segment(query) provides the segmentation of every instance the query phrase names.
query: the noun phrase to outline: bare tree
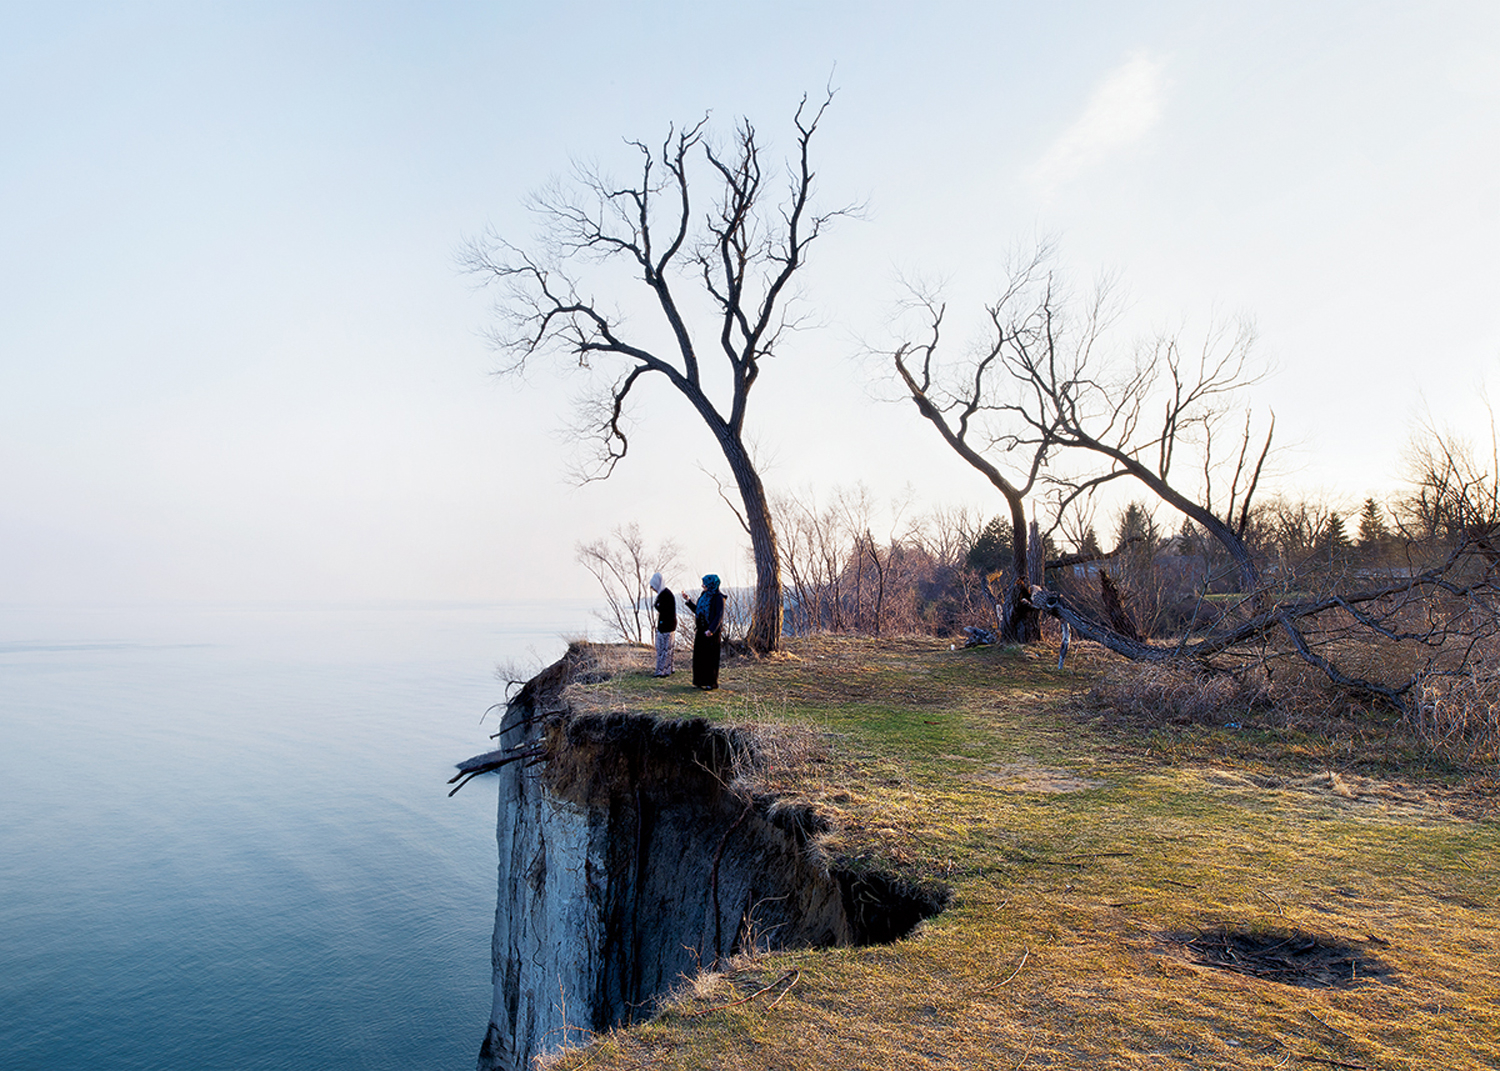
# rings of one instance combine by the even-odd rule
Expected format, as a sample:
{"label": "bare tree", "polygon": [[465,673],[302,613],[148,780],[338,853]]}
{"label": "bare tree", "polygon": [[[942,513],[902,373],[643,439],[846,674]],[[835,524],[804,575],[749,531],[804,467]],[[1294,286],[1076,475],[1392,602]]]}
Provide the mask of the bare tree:
{"label": "bare tree", "polygon": [[[1260,616],[1195,645],[1158,650],[1088,619],[1059,596],[1033,585],[1029,602],[1057,616],[1079,632],[1133,658],[1151,661],[1205,658],[1280,628],[1304,657],[1340,682],[1377,691],[1379,686],[1345,675],[1315,652],[1295,627],[1299,615],[1314,613],[1317,600],[1288,613],[1265,605],[1258,566],[1244,535],[1274,436],[1274,416],[1260,439],[1249,412],[1235,420],[1237,394],[1260,378],[1252,358],[1254,333],[1248,324],[1213,327],[1193,349],[1177,336],[1163,335],[1138,348],[1129,362],[1111,362],[1103,356],[1103,333],[1110,320],[1108,290],[1101,286],[1081,309],[1070,308],[1042,254],[1026,263],[987,312],[989,335],[980,357],[996,370],[988,384],[978,380],[965,409],[992,413],[1010,425],[993,440],[1008,448],[1027,447],[1044,476],[1059,518],[1115,480],[1130,479],[1185,516],[1213,539],[1232,563],[1238,588]],[[1226,433],[1233,435],[1227,458],[1222,446]]]}
{"label": "bare tree", "polygon": [[[831,90],[815,108],[804,97],[794,116],[797,148],[787,168],[788,190],[778,204],[767,184],[757,130],[746,120],[740,121],[727,148],[718,148],[707,135],[707,119],[668,134],[658,150],[641,141],[630,141],[640,160],[637,180],[619,185],[596,168],[579,168],[574,185],[538,196],[534,203],[546,234],[539,251],[524,250],[492,233],[470,244],[464,259],[468,270],[503,288],[493,342],[509,360],[503,371],[522,373],[530,359],[545,352],[570,355],[582,370],[603,362],[615,377],[586,404],[583,417],[599,451],[586,478],[605,478],[628,452],[626,410],[633,388],[657,376],[686,400],[715,437],[735,481],[743,506],[740,518],[750,536],[757,577],[748,643],[761,653],[778,647],[781,634],[782,593],[775,531],[766,493],[747,446],[745,421],[751,390],[795,321],[788,311],[792,279],[828,223],[847,209],[820,214],[810,208],[814,181],[809,147],[832,97]],[[642,286],[656,329],[635,327],[585,291],[578,273],[589,264],[623,264]],[[711,360],[728,376],[728,398],[716,401],[705,366]],[[692,304],[706,302],[712,313],[699,325],[691,314]],[[693,198],[706,183],[713,203],[700,210]]]}
{"label": "bare tree", "polygon": [[[1464,443],[1431,430],[1411,453],[1412,494],[1401,513],[1405,528],[1425,542],[1408,541],[1405,566],[1360,571],[1335,547],[1348,541],[1327,504],[1255,505],[1274,431],[1274,418],[1259,432],[1248,412],[1241,422],[1235,396],[1258,378],[1251,356],[1253,334],[1247,325],[1213,330],[1192,350],[1178,336],[1159,336],[1123,364],[1102,359],[1102,302],[1077,310],[1064,301],[1041,257],[1031,260],[987,312],[989,333],[952,385],[940,395],[934,357],[944,309],[928,300],[929,339],[895,351],[897,371],[921,411],[961,456],[1006,491],[991,455],[1017,451],[1030,465],[1023,480],[1008,481],[1007,500],[1018,507],[1021,492],[1043,485],[1059,518],[1105,486],[1127,477],[1182,514],[1219,548],[1240,598],[1206,630],[1164,645],[1133,638],[1082,611],[1063,593],[1033,585],[1027,600],[1080,634],[1136,661],[1230,669],[1286,663],[1308,667],[1347,695],[1401,709],[1425,737],[1490,731],[1500,683],[1500,447],[1483,462]],[[1453,710],[1468,703],[1480,716],[1462,727]]]}
{"label": "bare tree", "polygon": [[[961,621],[978,620],[977,580],[964,561],[981,521],[964,509],[945,509],[923,516],[908,517],[909,500],[901,499],[880,510],[864,485],[834,488],[823,506],[812,490],[778,495],[773,502],[789,591],[788,627],[801,631],[918,632],[928,628],[949,634]],[[887,535],[878,540],[874,535],[877,515],[888,519]]]}
{"label": "bare tree", "polygon": [[[1242,536],[1274,436],[1274,416],[1260,442],[1247,410],[1242,429],[1232,425],[1237,394],[1260,378],[1251,356],[1255,333],[1248,323],[1211,327],[1197,348],[1189,348],[1179,336],[1161,335],[1137,350],[1129,364],[1113,366],[1099,354],[1107,294],[1101,291],[1079,317],[1068,315],[1051,273],[1036,263],[1027,277],[1012,282],[1004,301],[990,309],[996,346],[1015,385],[1014,401],[1003,409],[1021,427],[1015,438],[1045,443],[1054,458],[1061,452],[1089,457],[1104,467],[1074,478],[1053,476],[1058,512],[1113,481],[1129,477],[1200,526],[1224,548],[1236,564],[1243,591],[1255,591],[1259,573]],[[1221,446],[1226,431],[1236,436],[1227,459]]]}
{"label": "bare tree", "polygon": [[[1246,324],[1233,331],[1211,330],[1196,354],[1187,352],[1179,338],[1164,335],[1142,349],[1121,373],[1098,355],[1101,336],[1113,316],[1109,286],[1100,284],[1090,301],[1076,311],[1064,300],[1049,265],[1052,250],[1044,245],[1012,271],[1000,296],[985,309],[985,335],[965,359],[943,365],[937,356],[946,307],[929,295],[916,293],[912,305],[925,316],[926,339],[901,343],[892,354],[897,373],[922,416],[931,422],[949,446],[1003,494],[1011,512],[1013,558],[1001,627],[1004,639],[1038,639],[1038,622],[1027,601],[1028,534],[1025,501],[1042,481],[1052,493],[1052,511],[1061,519],[1105,484],[1129,476],[1196,522],[1223,545],[1238,566],[1244,590],[1254,591],[1258,573],[1241,535],[1271,442],[1271,430],[1257,453],[1253,448],[1249,414],[1223,491],[1224,467],[1215,451],[1237,392],[1257,379],[1250,358],[1253,333]],[[1178,474],[1186,456],[1199,467],[1197,495],[1180,491]],[[1097,462],[1076,479],[1066,477],[1059,455],[1084,455]],[[1009,475],[999,467],[1004,455],[1016,455]]]}
{"label": "bare tree", "polygon": [[[1136,643],[1086,620],[1057,595],[1033,588],[1033,602],[1087,635],[1134,659],[1161,662],[1195,660],[1205,664],[1214,656],[1293,659],[1311,667],[1339,689],[1412,714],[1419,684],[1433,675],[1469,671],[1478,652],[1490,649],[1497,635],[1496,565],[1492,467],[1475,463],[1449,440],[1433,435],[1416,474],[1423,518],[1456,517],[1446,542],[1408,551],[1412,566],[1369,586],[1337,555],[1318,552],[1333,539],[1332,513],[1326,505],[1281,508],[1269,526],[1283,552],[1272,584],[1264,581],[1249,539],[1255,499],[1274,431],[1273,420],[1261,441],[1248,417],[1230,424],[1235,393],[1257,378],[1249,361],[1252,336],[1248,329],[1213,332],[1191,353],[1174,338],[1157,339],[1118,379],[1106,379],[1092,359],[1095,337],[1068,346],[1050,280],[1040,280],[1039,299],[1025,315],[1011,322],[1006,360],[1028,399],[1010,410],[1033,438],[1047,437],[1054,457],[1064,451],[1104,461],[1105,472],[1055,481],[1063,505],[1121,477],[1130,477],[1196,523],[1231,559],[1243,601],[1206,636],[1167,647]],[[1234,431],[1234,447],[1220,467],[1215,449],[1226,428]]]}
{"label": "bare tree", "polygon": [[577,545],[575,557],[599,582],[607,607],[595,614],[622,640],[629,643],[645,644],[654,624],[650,618],[651,595],[649,591],[649,580],[654,571],[671,572],[677,563],[678,553],[676,545],[670,540],[663,541],[655,551],[647,549],[638,524],[615,527],[608,537]]}
{"label": "bare tree", "polygon": [[1491,414],[1489,458],[1477,455],[1471,443],[1461,436],[1439,429],[1430,419],[1407,447],[1404,467],[1412,491],[1401,501],[1399,517],[1404,534],[1429,540],[1440,539],[1452,544],[1465,541],[1495,562],[1500,562],[1500,437]]}
{"label": "bare tree", "polygon": [[[946,306],[933,295],[913,289],[910,303],[925,318],[925,338],[900,342],[891,354],[896,372],[921,416],[930,422],[949,447],[990,482],[1006,501],[1010,515],[1012,561],[997,616],[1002,642],[1026,642],[1040,639],[1039,619],[1027,600],[1028,525],[1025,504],[1047,459],[1050,436],[1020,438],[996,419],[1004,414],[1008,372],[1004,359],[1006,335],[998,317],[1013,295],[1007,293],[990,311],[996,331],[991,344],[980,347],[970,359],[958,361],[955,367],[945,365],[939,355]],[[1000,468],[997,456],[1019,451],[1020,459],[1010,474]],[[1034,265],[1022,270],[1022,279],[1035,269]],[[1037,261],[1047,254],[1040,250]]]}
{"label": "bare tree", "polygon": [[904,530],[901,537],[903,542],[920,548],[936,562],[946,566],[956,567],[963,563],[970,549],[978,539],[985,523],[982,515],[965,506],[939,506],[928,511],[925,515],[914,517]]}
{"label": "bare tree", "polygon": [[845,627],[842,588],[852,538],[847,528],[845,511],[841,508],[842,492],[836,490],[831,504],[821,507],[810,488],[802,494],[781,494],[773,503],[779,534],[783,565],[794,591],[796,627],[803,631],[827,630],[838,631]]}

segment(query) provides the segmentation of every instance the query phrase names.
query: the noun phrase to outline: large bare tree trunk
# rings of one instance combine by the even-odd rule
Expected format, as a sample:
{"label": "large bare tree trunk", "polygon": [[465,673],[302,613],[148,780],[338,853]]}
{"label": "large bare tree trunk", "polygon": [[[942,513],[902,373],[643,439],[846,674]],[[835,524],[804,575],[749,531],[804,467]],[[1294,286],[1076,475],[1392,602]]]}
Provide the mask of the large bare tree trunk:
{"label": "large bare tree trunk", "polygon": [[1010,508],[1012,527],[1012,561],[1006,576],[1006,585],[1000,618],[1001,642],[1009,644],[1040,642],[1041,637],[1040,616],[1029,600],[1031,553],[1029,549],[1033,525],[1028,525],[1022,496],[1005,487],[1000,487]]}
{"label": "large bare tree trunk", "polygon": [[721,435],[720,442],[734,477],[745,508],[742,520],[751,541],[756,574],[751,623],[746,639],[751,650],[764,655],[779,648],[782,635],[782,602],[781,565],[771,513],[764,486],[748,456],[739,444]]}

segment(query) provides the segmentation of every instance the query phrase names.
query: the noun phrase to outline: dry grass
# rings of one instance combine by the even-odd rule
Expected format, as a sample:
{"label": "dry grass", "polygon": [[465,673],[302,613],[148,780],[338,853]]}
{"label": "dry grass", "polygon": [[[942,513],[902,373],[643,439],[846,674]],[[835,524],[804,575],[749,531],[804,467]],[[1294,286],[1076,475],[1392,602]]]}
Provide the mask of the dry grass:
{"label": "dry grass", "polygon": [[1500,666],[1492,665],[1472,667],[1458,673],[1424,675],[1419,685],[1419,693],[1409,723],[1418,738],[1435,750],[1469,764],[1500,763]]}
{"label": "dry grass", "polygon": [[[1372,705],[1331,686],[1315,669],[1299,662],[1247,666],[1237,673],[1206,673],[1191,668],[1119,662],[1102,673],[1087,694],[1086,703],[1137,732],[1158,733],[1182,726],[1262,729],[1272,726],[1280,735],[1272,744],[1285,749],[1290,742],[1342,741],[1339,763],[1405,766],[1416,760],[1461,771],[1500,762],[1500,666],[1476,660],[1457,671],[1420,674],[1412,709],[1403,717],[1388,708]],[[1366,649],[1360,659],[1340,655],[1340,662],[1353,672],[1375,677],[1374,666],[1361,664],[1379,656]],[[1391,659],[1410,657],[1392,646]]]}
{"label": "dry grass", "polygon": [[1111,668],[1091,688],[1087,697],[1089,703],[1115,712],[1142,727],[1167,724],[1220,725],[1242,723],[1254,714],[1271,712],[1275,704],[1263,675],[1245,676],[1203,673],[1190,668],[1158,665],[1125,663]]}
{"label": "dry grass", "polygon": [[[1322,764],[1343,728],[1319,718],[1229,730],[1220,707],[1189,695],[1203,712],[1186,724],[1148,729],[1125,715],[1100,716],[1084,698],[1109,661],[1087,647],[1059,674],[1052,656],[994,649],[952,652],[934,640],[846,641],[821,638],[774,659],[725,665],[723,692],[707,694],[627,668],[610,680],[576,688],[579,700],[758,725],[766,742],[758,785],[812,802],[836,824],[823,849],[947,881],[956,894],[951,908],[896,945],[777,954],[733,963],[726,972],[686,982],[655,1020],[609,1034],[550,1063],[560,1071],[581,1069],[1076,1068],[1492,1068],[1500,1065],[1500,840],[1494,775],[1416,765]],[[1207,966],[1184,935],[1225,933],[1306,935],[1331,947],[1354,947],[1386,971],[1319,988]]]}

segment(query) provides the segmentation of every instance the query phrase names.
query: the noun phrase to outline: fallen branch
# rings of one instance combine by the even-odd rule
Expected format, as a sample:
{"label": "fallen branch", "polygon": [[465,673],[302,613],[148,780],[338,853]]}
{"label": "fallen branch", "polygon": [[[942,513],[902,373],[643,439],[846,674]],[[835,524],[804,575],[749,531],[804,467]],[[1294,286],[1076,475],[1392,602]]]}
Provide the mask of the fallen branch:
{"label": "fallen branch", "polygon": [[545,756],[547,750],[544,745],[537,744],[529,746],[493,751],[472,757],[457,764],[458,773],[448,780],[448,784],[459,783],[448,793],[450,797],[476,777],[482,774],[496,770],[512,762],[528,759],[539,759]]}
{"label": "fallen branch", "polygon": [[1029,947],[1023,950],[1023,956],[1013,971],[1002,981],[993,985],[982,988],[978,992],[987,992],[1001,988],[1014,979],[1024,967],[1029,958]]}
{"label": "fallen branch", "polygon": [[776,1006],[792,989],[800,978],[800,970],[797,970],[796,974],[777,997],[768,1004],[768,1009]]}
{"label": "fallen branch", "polygon": [[[489,739],[497,739],[505,733],[566,712],[566,707],[554,710],[535,712],[521,716],[511,721],[508,725],[503,723],[504,714],[502,716],[502,725],[496,732],[490,735]],[[501,704],[494,704],[484,712],[487,713]]]}
{"label": "fallen branch", "polygon": [[1027,1061],[1032,1053],[1035,1043],[1036,1032],[1034,1030],[1028,1040],[1028,1046],[1020,1061],[1015,1066],[1011,1071],[1020,1071]]}
{"label": "fallen branch", "polygon": [[1259,889],[1255,889],[1254,892],[1275,907],[1278,916],[1284,916],[1284,911],[1282,903],[1276,900]]}
{"label": "fallen branch", "polygon": [[1072,861],[1065,859],[1049,860],[1025,855],[1011,856],[1010,861],[1040,865],[1063,867],[1069,867],[1077,869],[1087,868],[1087,863]]}
{"label": "fallen branch", "polygon": [[[1399,712],[1406,712],[1404,698],[1419,678],[1414,675],[1398,685],[1389,685],[1346,674],[1326,658],[1314,651],[1300,627],[1300,622],[1338,608],[1349,614],[1356,622],[1390,639],[1394,634],[1378,626],[1357,607],[1428,589],[1460,598],[1470,595],[1477,589],[1454,582],[1449,576],[1467,550],[1460,546],[1439,566],[1385,587],[1349,594],[1278,604],[1223,633],[1166,647],[1130,637],[1082,614],[1059,593],[1034,585],[1027,604],[1058,619],[1066,628],[1133,661],[1162,665],[1196,664],[1203,669],[1216,669],[1210,659],[1234,648],[1261,641],[1275,632],[1284,632],[1297,656],[1347,691],[1386,703]],[[1419,639],[1417,635],[1402,635],[1394,638]]]}

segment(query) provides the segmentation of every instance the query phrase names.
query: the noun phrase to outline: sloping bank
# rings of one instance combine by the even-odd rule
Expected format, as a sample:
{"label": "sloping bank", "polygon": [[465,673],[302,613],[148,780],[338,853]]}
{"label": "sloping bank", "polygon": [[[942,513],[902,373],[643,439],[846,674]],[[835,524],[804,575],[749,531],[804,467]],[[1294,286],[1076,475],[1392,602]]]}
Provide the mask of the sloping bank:
{"label": "sloping bank", "polygon": [[576,644],[565,657],[530,681],[505,708],[497,750],[460,764],[461,776],[494,771],[499,777],[499,891],[492,948],[495,1003],[477,1063],[481,1071],[527,1069],[535,1055],[586,1042],[591,1035],[651,1014],[658,998],[684,978],[746,950],[842,945],[896,939],[942,906],[942,897],[878,873],[845,871],[828,863],[812,841],[827,825],[814,811],[748,792],[734,778],[757,760],[754,736],[697,719],[668,720],[626,712],[576,713],[566,701],[565,688],[595,671],[588,647]]}

